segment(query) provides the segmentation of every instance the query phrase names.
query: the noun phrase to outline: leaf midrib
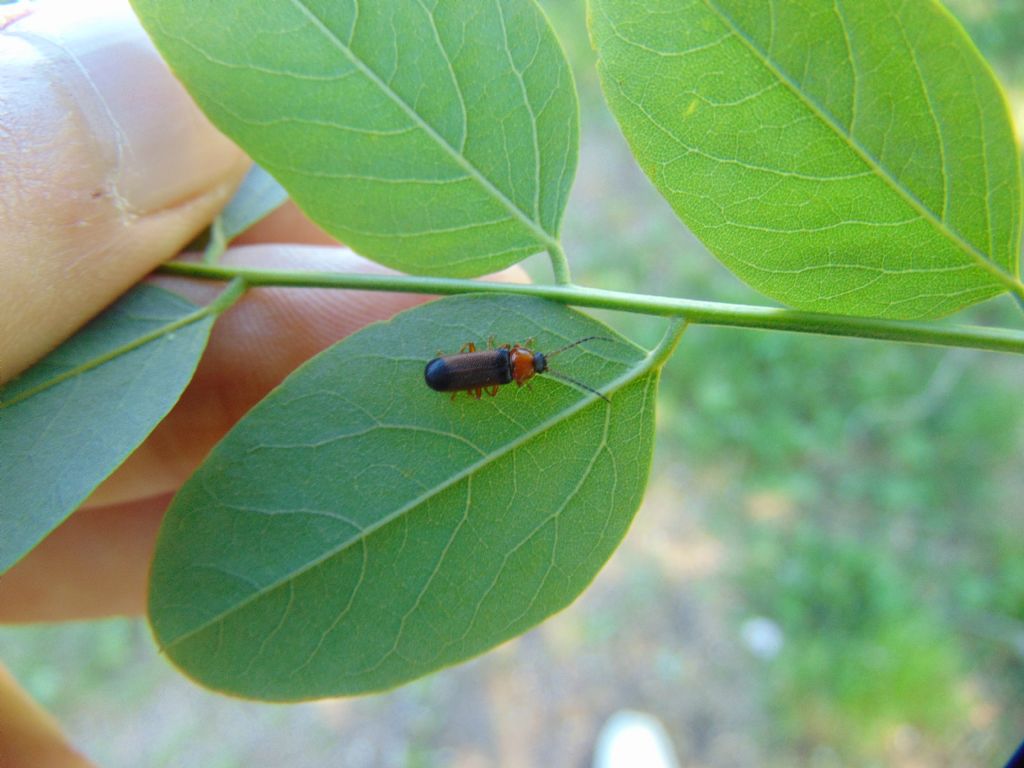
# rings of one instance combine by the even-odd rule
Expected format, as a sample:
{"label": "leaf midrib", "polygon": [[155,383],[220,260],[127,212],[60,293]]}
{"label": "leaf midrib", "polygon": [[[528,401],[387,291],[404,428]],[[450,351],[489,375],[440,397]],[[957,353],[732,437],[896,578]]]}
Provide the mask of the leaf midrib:
{"label": "leaf midrib", "polygon": [[488,194],[533,234],[536,239],[547,248],[558,248],[559,242],[511,200],[470,161],[452,146],[373,70],[346,45],[302,0],[290,0],[294,7],[302,13],[347,60],[401,110],[436,144],[461,168],[481,186]]}
{"label": "leaf midrib", "polygon": [[[154,341],[159,340],[177,330],[198,322],[209,316],[217,316],[231,306],[245,293],[246,285],[243,279],[236,277],[227,285],[215,299],[205,306],[195,308],[190,312],[153,329],[110,350],[80,363],[19,393],[6,401],[0,402],[0,410],[13,406],[38,394]],[[150,286],[148,290],[162,291],[188,306],[194,306],[182,297],[172,292]]]}
{"label": "leaf midrib", "polygon": [[901,197],[939,233],[1010,290],[1019,295],[1024,295],[1024,285],[945,223],[909,189],[872,155],[855,136],[850,133],[798,86],[772,59],[714,0],[704,0],[707,7],[716,15],[774,76],[802,102],[825,125],[841,138],[884,183]]}
{"label": "leaf midrib", "polygon": [[52,376],[0,403],[0,410],[12,407],[56,386],[148,344],[167,336],[175,331],[200,321],[211,314],[208,305],[136,337],[104,353],[91,358]]}
{"label": "leaf midrib", "polygon": [[[209,629],[228,617],[338,555],[466,478],[472,476],[517,448],[525,444],[599,400],[595,395],[588,394],[568,407],[559,411],[513,440],[486,455],[378,520],[362,529],[354,536],[252,593],[242,600],[206,620],[201,624],[161,646],[161,651],[168,651]],[[659,363],[659,357],[651,352],[640,360],[637,365],[604,385],[603,392],[610,394],[651,372]]]}

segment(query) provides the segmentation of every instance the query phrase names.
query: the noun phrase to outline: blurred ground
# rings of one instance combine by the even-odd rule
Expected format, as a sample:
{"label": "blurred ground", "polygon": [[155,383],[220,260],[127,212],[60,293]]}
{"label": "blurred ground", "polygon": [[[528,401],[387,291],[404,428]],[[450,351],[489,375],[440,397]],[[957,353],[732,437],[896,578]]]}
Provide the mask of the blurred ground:
{"label": "blurred ground", "polygon": [[[124,621],[0,630],[0,655],[35,696],[55,713],[92,758],[104,766],[504,766],[585,766],[604,718],[623,707],[650,711],[665,722],[686,767],[811,765],[981,766],[1001,764],[1024,732],[1024,401],[1020,394],[1024,363],[996,355],[752,332],[694,329],[668,366],[659,403],[659,438],[652,486],[625,543],[577,604],[530,633],[475,661],[381,696],[288,706],[257,705],[206,693],[176,674],[157,654],[142,623]],[[599,99],[577,0],[546,1],[578,74],[584,135],[578,178],[565,223],[565,243],[578,283],[732,301],[760,301],[714,261],[682,227],[636,169]],[[1013,94],[1024,94],[1024,4],[1017,0],[957,0],[952,4]],[[608,315],[617,327],[650,345],[660,333],[657,321]],[[1020,314],[997,302],[960,319],[1020,326]]]}

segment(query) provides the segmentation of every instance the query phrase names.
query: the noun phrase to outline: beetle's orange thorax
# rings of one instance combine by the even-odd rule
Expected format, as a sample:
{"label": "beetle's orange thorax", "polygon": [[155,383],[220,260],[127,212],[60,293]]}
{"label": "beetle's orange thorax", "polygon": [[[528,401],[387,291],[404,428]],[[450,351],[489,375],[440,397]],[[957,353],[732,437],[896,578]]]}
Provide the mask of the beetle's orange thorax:
{"label": "beetle's orange thorax", "polygon": [[516,343],[509,351],[512,376],[517,385],[521,386],[528,380],[534,376],[536,372],[534,364],[534,357],[533,353]]}

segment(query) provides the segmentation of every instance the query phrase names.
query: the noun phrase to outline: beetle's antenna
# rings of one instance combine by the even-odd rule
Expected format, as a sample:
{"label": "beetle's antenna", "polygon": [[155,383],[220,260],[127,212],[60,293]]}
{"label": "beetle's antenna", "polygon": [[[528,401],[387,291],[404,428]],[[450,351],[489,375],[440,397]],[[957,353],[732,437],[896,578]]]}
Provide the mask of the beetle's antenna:
{"label": "beetle's antenna", "polygon": [[597,340],[602,340],[612,342],[614,342],[614,339],[601,336],[588,336],[573,342],[554,351],[549,353],[545,353],[545,357],[548,358],[556,355],[571,348],[588,341]]}
{"label": "beetle's antenna", "polygon": [[[598,396],[606,402],[610,404],[610,399],[597,390],[577,380],[565,375],[547,369],[545,374],[567,382],[573,385]],[[591,337],[595,338],[599,337]]]}

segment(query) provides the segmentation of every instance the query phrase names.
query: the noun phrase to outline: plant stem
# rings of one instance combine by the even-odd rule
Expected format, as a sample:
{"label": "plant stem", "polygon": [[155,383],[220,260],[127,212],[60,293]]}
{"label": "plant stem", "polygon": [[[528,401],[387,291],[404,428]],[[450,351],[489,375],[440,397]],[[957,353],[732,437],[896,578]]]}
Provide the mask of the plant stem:
{"label": "plant stem", "polygon": [[659,368],[663,366],[676,348],[689,324],[685,317],[672,317],[662,338],[656,347],[650,351],[649,356],[651,368]]}
{"label": "plant stem", "polygon": [[197,310],[196,315],[203,312],[207,314],[221,314],[235,304],[244,294],[249,287],[246,280],[239,276],[232,278],[227,287],[209,304]]}
{"label": "plant stem", "polygon": [[210,265],[215,265],[219,262],[227,247],[227,239],[225,236],[222,217],[218,215],[214,219],[210,226],[208,243],[203,254],[203,263]]}
{"label": "plant stem", "polygon": [[662,297],[565,285],[512,284],[458,279],[383,274],[355,274],[253,269],[207,265],[189,262],[170,262],[159,269],[166,273],[206,279],[225,280],[240,277],[253,286],[325,287],[432,294],[499,293],[540,297],[569,305],[684,318],[690,324],[751,328],[979,349],[1024,354],[1024,332],[1001,328],[900,321],[805,312],[760,306],[730,304],[669,297]]}
{"label": "plant stem", "polygon": [[568,286],[572,284],[570,266],[563,249],[559,245],[548,250],[549,256],[551,260],[554,279],[557,285]]}

